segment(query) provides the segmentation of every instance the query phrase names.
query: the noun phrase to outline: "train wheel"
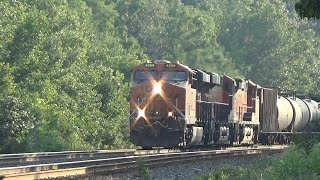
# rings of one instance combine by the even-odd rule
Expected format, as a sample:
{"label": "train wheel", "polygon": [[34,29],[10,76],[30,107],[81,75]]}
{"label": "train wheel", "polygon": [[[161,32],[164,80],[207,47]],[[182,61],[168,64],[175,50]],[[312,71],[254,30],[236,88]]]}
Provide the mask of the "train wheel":
{"label": "train wheel", "polygon": [[229,146],[231,147],[235,146],[234,145],[235,136],[232,130],[230,135],[229,142]]}
{"label": "train wheel", "polygon": [[165,146],[164,149],[175,149],[175,147],[173,146]]}
{"label": "train wheel", "polygon": [[274,141],[274,136],[273,135],[269,135],[268,138],[268,143],[266,144],[271,145],[273,145],[275,140]]}
{"label": "train wheel", "polygon": [[257,144],[259,140],[258,133],[258,128],[256,128],[258,127],[254,128],[253,134],[254,132],[253,139],[253,143],[256,144]]}

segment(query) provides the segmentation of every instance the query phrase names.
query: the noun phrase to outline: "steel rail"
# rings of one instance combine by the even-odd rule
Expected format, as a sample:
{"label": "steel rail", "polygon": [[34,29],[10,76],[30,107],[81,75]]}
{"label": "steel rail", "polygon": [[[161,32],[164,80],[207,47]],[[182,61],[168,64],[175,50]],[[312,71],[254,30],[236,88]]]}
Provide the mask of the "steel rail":
{"label": "steel rail", "polygon": [[132,150],[112,151],[108,150],[88,151],[75,151],[53,152],[48,152],[34,153],[12,154],[4,154],[0,155],[0,167],[11,167],[24,165],[29,164],[37,164],[42,163],[46,161],[61,162],[70,161],[90,159],[105,158],[117,157],[133,155],[135,154],[135,150],[133,148]]}
{"label": "steel rail", "polygon": [[101,158],[105,158],[118,157],[134,155],[154,154],[165,153],[179,152],[192,151],[197,151],[206,148],[183,149],[164,149],[158,148],[160,149],[146,150],[137,150],[133,149],[119,150],[107,150],[85,151],[73,151],[51,152],[28,153],[16,154],[0,154],[0,167],[11,167],[27,165],[38,164],[44,163],[46,161],[52,161],[52,163],[64,162],[68,161],[85,160]]}
{"label": "steel rail", "polygon": [[1,173],[0,179],[5,180],[18,179],[35,179],[50,178],[64,176],[79,175],[87,173],[98,172],[107,173],[111,173],[128,170],[136,167],[136,162],[142,157],[147,164],[147,165],[151,167],[167,164],[203,159],[207,159],[218,158],[229,156],[242,156],[258,154],[265,153],[277,153],[283,151],[284,147],[279,147],[275,148],[269,147],[262,148],[236,149],[203,151],[191,152],[184,152],[164,154],[148,155],[137,155],[126,157],[113,158],[96,160],[83,161],[62,163],[48,164],[29,166],[24,167],[8,168],[0,168],[0,175]]}

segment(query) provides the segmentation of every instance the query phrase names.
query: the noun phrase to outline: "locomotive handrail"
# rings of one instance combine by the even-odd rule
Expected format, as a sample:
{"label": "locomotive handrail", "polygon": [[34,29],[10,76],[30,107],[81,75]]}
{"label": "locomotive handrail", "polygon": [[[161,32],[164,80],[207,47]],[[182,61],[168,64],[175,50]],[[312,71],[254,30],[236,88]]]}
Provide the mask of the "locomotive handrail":
{"label": "locomotive handrail", "polygon": [[185,119],[186,118],[184,114],[171,102],[171,100],[168,101],[171,103],[171,104],[180,115],[181,117]]}

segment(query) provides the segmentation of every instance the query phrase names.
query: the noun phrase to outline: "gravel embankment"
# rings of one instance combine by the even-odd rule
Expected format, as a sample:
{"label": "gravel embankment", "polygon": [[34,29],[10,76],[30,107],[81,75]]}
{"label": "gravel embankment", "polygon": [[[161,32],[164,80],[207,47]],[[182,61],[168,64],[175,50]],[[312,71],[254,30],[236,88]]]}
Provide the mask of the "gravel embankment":
{"label": "gravel embankment", "polygon": [[[150,174],[150,179],[155,180],[180,180],[193,179],[196,177],[220,168],[226,165],[246,166],[274,155],[250,155],[252,156],[240,157],[221,158],[217,159],[207,160],[206,161],[202,160],[181,164],[176,164],[168,166],[152,168],[149,168]],[[74,177],[58,178],[61,179],[67,179],[96,180],[136,180],[143,179],[139,177],[138,170],[131,170],[126,173],[113,174],[111,175],[101,173],[91,174],[80,176]]]}

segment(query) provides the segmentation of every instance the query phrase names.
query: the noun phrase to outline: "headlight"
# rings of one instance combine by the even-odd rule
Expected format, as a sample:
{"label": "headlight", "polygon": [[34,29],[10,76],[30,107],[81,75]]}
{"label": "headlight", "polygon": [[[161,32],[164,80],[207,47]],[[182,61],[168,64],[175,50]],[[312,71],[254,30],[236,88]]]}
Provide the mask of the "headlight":
{"label": "headlight", "polygon": [[161,84],[162,83],[158,82],[154,84],[153,87],[153,92],[157,94],[159,94],[161,91]]}
{"label": "headlight", "polygon": [[143,108],[142,111],[140,108],[138,111],[138,117],[144,117],[145,115]]}

